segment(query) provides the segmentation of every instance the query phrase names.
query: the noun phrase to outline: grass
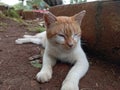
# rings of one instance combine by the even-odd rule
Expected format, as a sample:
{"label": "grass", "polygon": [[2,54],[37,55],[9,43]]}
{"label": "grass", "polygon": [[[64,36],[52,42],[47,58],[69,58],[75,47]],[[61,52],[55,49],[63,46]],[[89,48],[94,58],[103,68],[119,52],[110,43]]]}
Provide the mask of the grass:
{"label": "grass", "polygon": [[[13,9],[9,9],[3,12],[0,12],[0,18],[4,17],[7,18],[11,19],[19,23],[23,24],[29,28],[26,28],[30,31],[32,31],[35,32],[33,31],[37,32],[41,32],[45,31],[45,28],[41,26],[36,23],[36,25],[30,24],[21,19],[21,18],[17,12],[15,12],[17,11]],[[6,27],[8,25],[6,23],[0,22],[0,26]],[[32,22],[33,22],[33,21],[32,20]]]}
{"label": "grass", "polygon": [[0,28],[1,26],[0,31],[1,32],[5,31],[8,24],[3,22],[0,22]]}
{"label": "grass", "polygon": [[17,12],[13,9],[9,9],[5,11],[4,10],[4,14],[9,17],[14,18],[20,18],[20,17]]}
{"label": "grass", "polygon": [[6,17],[5,16],[1,10],[0,12],[0,18]]}
{"label": "grass", "polygon": [[41,32],[45,31],[45,28],[40,26],[36,26],[34,27],[30,28],[32,27],[28,27],[28,30],[31,31]]}

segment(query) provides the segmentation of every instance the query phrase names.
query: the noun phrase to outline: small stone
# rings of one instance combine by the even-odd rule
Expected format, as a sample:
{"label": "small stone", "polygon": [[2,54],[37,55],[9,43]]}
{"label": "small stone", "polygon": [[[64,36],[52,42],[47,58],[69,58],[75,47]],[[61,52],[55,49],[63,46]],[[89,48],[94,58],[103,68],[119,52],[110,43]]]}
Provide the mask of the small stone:
{"label": "small stone", "polygon": [[35,55],[31,57],[29,57],[30,62],[31,61],[36,60],[36,59],[40,59],[41,56],[39,55]]}
{"label": "small stone", "polygon": [[33,60],[33,57],[31,57],[27,58],[31,61]]}

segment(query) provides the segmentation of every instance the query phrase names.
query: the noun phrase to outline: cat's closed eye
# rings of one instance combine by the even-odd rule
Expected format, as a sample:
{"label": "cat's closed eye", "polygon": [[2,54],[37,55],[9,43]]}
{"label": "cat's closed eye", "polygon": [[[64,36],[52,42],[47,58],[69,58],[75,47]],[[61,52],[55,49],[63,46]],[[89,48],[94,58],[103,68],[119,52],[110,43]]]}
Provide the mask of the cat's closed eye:
{"label": "cat's closed eye", "polygon": [[79,37],[79,34],[75,34],[72,36],[75,41],[77,41]]}
{"label": "cat's closed eye", "polygon": [[72,38],[78,37],[78,34],[74,34],[73,36],[72,34]]}
{"label": "cat's closed eye", "polygon": [[66,37],[65,36],[64,34],[58,34],[58,36],[62,37]]}
{"label": "cat's closed eye", "polygon": [[75,33],[77,34],[74,34],[74,36],[79,36],[79,33]]}
{"label": "cat's closed eye", "polygon": [[56,37],[56,42],[62,44],[63,44],[65,40],[65,36],[62,34],[57,34]]}

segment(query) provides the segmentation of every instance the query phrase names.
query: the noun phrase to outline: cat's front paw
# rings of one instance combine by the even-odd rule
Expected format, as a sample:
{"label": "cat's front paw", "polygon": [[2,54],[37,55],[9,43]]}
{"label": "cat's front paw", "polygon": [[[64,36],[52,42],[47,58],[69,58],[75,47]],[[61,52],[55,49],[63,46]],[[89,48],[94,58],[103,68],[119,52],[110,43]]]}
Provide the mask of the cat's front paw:
{"label": "cat's front paw", "polygon": [[67,82],[63,84],[61,88],[61,90],[79,90],[79,89],[78,85],[72,82]]}
{"label": "cat's front paw", "polygon": [[14,43],[19,44],[23,44],[23,40],[24,39],[20,38],[14,41],[16,42]]}
{"label": "cat's front paw", "polygon": [[36,75],[37,81],[44,83],[44,82],[48,82],[52,77],[52,73],[48,71],[41,71]]}

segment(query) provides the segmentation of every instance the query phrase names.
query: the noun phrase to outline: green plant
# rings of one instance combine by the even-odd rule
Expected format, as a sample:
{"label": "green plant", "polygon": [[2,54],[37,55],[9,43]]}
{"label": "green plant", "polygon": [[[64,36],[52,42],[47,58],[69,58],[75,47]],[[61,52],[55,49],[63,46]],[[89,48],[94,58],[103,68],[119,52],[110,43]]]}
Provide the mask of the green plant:
{"label": "green plant", "polygon": [[41,32],[45,31],[45,28],[43,27],[38,26],[40,27],[35,27],[35,30],[39,32]]}
{"label": "green plant", "polygon": [[39,60],[33,60],[35,61],[30,61],[30,63],[33,67],[37,68],[41,68],[42,66],[43,65],[39,63]]}
{"label": "green plant", "polygon": [[5,15],[9,17],[16,18],[20,18],[20,17],[17,12],[13,9],[9,9],[3,13],[5,14]]}
{"label": "green plant", "polygon": [[1,10],[0,12],[0,18],[6,17],[5,16]]}
{"label": "green plant", "polygon": [[3,22],[0,22],[0,32],[1,32],[5,31],[8,24]]}
{"label": "green plant", "polygon": [[36,31],[34,32],[38,31],[36,32],[41,32],[45,31],[45,28],[40,26],[36,26],[34,27],[30,28],[32,27],[28,27],[28,30],[31,31]]}

